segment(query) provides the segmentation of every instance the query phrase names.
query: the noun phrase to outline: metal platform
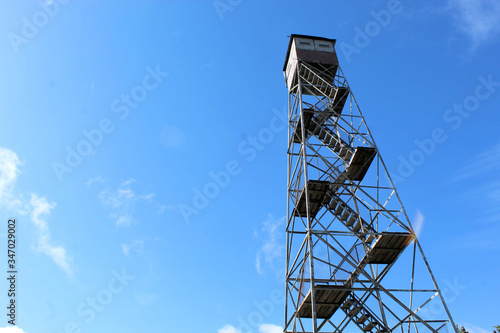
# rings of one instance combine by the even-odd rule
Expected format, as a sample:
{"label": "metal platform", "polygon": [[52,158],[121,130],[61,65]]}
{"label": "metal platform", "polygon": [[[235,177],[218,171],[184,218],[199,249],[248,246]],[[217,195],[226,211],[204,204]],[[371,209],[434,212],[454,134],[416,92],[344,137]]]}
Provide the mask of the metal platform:
{"label": "metal platform", "polygon": [[[337,310],[351,293],[350,289],[367,264],[392,264],[399,256],[413,239],[413,235],[406,233],[395,233],[385,232],[377,237],[375,241],[350,276],[342,286],[320,285],[315,285],[316,311],[316,317],[326,319],[330,318]],[[298,317],[311,318],[312,314],[311,295],[310,289],[297,311]],[[354,317],[358,314],[349,314]]]}
{"label": "metal platform", "polygon": [[[326,194],[329,188],[330,184],[328,181],[310,180],[307,183],[307,191],[309,198],[309,217],[314,218],[318,212],[322,207],[325,200]],[[300,193],[294,212],[294,216],[307,217],[306,198],[306,190],[305,185]]]}
{"label": "metal platform", "polygon": [[378,237],[372,246],[367,256],[367,263],[374,264],[392,264],[406,247],[413,239],[412,235],[408,233],[393,233],[385,232]]}
{"label": "metal platform", "polygon": [[357,266],[345,284],[346,287],[351,287],[355,281],[367,264],[393,264],[399,256],[404,250],[408,244],[412,241],[414,236],[409,233],[389,232],[382,232],[381,234],[375,237],[375,240]]}
{"label": "metal platform", "polygon": [[[315,287],[316,309],[316,317],[319,318],[326,319],[330,318],[337,310],[348,296],[351,293],[342,286],[318,285]],[[310,289],[298,311],[298,316],[305,318],[312,318],[311,291]]]}
{"label": "metal platform", "polygon": [[345,104],[349,95],[349,89],[344,87],[339,87],[336,92],[332,105],[334,112],[338,114],[341,114]]}
{"label": "metal platform", "polygon": [[361,181],[364,177],[368,170],[373,160],[376,155],[376,149],[369,147],[357,147],[349,163],[347,170],[347,176],[352,180],[357,181]]}

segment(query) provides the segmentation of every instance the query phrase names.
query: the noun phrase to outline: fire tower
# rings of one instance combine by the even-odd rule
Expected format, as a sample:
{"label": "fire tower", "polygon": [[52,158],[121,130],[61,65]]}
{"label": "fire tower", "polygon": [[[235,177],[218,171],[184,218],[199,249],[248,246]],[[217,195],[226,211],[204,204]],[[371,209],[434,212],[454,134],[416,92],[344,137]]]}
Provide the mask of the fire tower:
{"label": "fire tower", "polygon": [[289,94],[288,105],[288,194],[285,321],[284,332],[353,332],[357,330],[368,333],[397,332],[456,332],[455,325],[376,145],[341,69],[334,48],[336,40],[311,36],[291,35],[283,70]]}

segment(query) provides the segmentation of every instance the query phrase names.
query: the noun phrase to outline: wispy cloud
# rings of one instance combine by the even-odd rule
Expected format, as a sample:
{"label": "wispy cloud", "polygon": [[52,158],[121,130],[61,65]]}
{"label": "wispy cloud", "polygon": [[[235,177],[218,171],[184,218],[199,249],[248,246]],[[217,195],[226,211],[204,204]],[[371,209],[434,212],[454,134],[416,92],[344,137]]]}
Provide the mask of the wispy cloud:
{"label": "wispy cloud", "polygon": [[49,257],[61,268],[69,275],[73,274],[70,264],[71,260],[68,256],[64,247],[60,246],[55,246],[51,244],[50,233],[49,226],[46,217],[56,205],[54,202],[49,202],[45,197],[41,197],[36,194],[32,194],[30,200],[26,200],[22,194],[16,192],[15,185],[20,172],[19,167],[21,163],[16,153],[8,149],[0,147],[0,207],[4,207],[16,214],[25,215],[29,214],[32,222],[34,224],[37,235],[37,244],[36,249]]}
{"label": "wispy cloud", "polygon": [[102,191],[99,196],[103,204],[110,209],[110,217],[114,219],[117,226],[129,226],[134,221],[133,214],[136,203],[143,201],[150,201],[154,194],[152,193],[145,195],[137,195],[131,188],[131,184],[136,181],[133,179],[129,179],[121,184],[116,191],[111,192],[109,191]]}
{"label": "wispy cloud", "polygon": [[87,188],[88,187],[92,184],[96,182],[103,183],[104,181],[104,180],[101,176],[97,176],[97,177],[89,179],[86,184]]}
{"label": "wispy cloud", "polygon": [[272,324],[261,324],[259,327],[259,332],[262,333],[281,333],[283,332],[283,328],[280,326]]}
{"label": "wispy cloud", "polygon": [[[492,331],[492,329],[485,329],[481,327],[475,325],[467,324],[462,325],[464,326],[469,333],[491,333]],[[461,326],[460,324],[459,326]]]}
{"label": "wispy cloud", "polygon": [[272,270],[277,274],[282,273],[285,252],[284,252],[285,248],[283,238],[284,233],[283,226],[286,218],[284,217],[277,219],[270,215],[268,215],[268,219],[264,221],[261,230],[255,234],[261,244],[256,255],[256,269],[259,274],[264,273],[264,266]]}
{"label": "wispy cloud", "polygon": [[467,231],[463,231],[459,236],[454,239],[453,246],[463,249],[467,249],[471,251],[491,252],[500,249],[500,243],[497,236],[500,232],[500,226],[498,222],[500,218],[500,178],[495,180],[490,180],[479,183],[475,182],[472,187],[464,186],[463,191],[456,194],[456,204],[460,207],[469,207],[472,211],[472,218],[467,220],[467,224],[470,226]]}
{"label": "wispy cloud", "polygon": [[472,189],[467,190],[466,192],[461,194],[461,200],[468,202],[473,202],[476,206],[482,208],[476,208],[481,212],[478,214],[478,221],[480,219],[485,222],[497,222],[500,217],[500,179],[495,180],[482,183]]}
{"label": "wispy cloud", "polygon": [[0,147],[0,206],[6,207],[7,209],[19,211],[23,206],[22,199],[14,194],[14,188],[17,178],[20,173],[19,167],[21,163],[16,153],[8,149]]}
{"label": "wispy cloud", "polygon": [[459,251],[463,251],[479,253],[489,253],[500,250],[500,243],[497,236],[500,232],[500,226],[493,225],[491,226],[478,226],[474,225],[474,227],[468,230],[460,232],[460,234],[454,237],[452,243],[448,245],[448,249],[459,249]]}
{"label": "wispy cloud", "polygon": [[31,221],[34,223],[38,233],[38,244],[37,249],[48,256],[69,275],[73,274],[70,265],[71,258],[69,258],[65,249],[61,246],[55,246],[51,244],[49,227],[44,217],[45,216],[50,214],[51,210],[55,207],[55,203],[49,202],[43,197],[38,197],[35,193],[31,197],[30,204],[32,208],[31,213]]}
{"label": "wispy cloud", "polygon": [[226,325],[216,331],[219,333],[242,333],[242,331],[238,329],[233,326],[229,325]]}
{"label": "wispy cloud", "polygon": [[500,171],[500,144],[498,144],[481,153],[474,157],[470,160],[460,169],[454,172],[453,175],[452,182],[456,182],[462,180],[472,178],[484,177],[493,173],[498,174],[498,171]]}
{"label": "wispy cloud", "polygon": [[474,48],[485,42],[494,38],[500,33],[500,3],[496,0],[448,0],[448,6],[454,15],[456,27],[470,39]]}
{"label": "wispy cloud", "polygon": [[464,191],[458,194],[458,201],[468,204],[473,204],[480,208],[480,214],[477,214],[477,219],[486,222],[496,222],[500,217],[500,177],[498,177],[500,170],[500,143],[480,153],[467,162],[462,168],[453,173],[453,177],[451,181],[459,183],[469,180],[474,180],[473,185],[464,187]]}
{"label": "wispy cloud", "polygon": [[144,245],[144,241],[142,240],[134,240],[132,243],[128,244],[122,244],[122,251],[124,255],[129,256],[133,253],[135,253],[141,255],[143,254]]}

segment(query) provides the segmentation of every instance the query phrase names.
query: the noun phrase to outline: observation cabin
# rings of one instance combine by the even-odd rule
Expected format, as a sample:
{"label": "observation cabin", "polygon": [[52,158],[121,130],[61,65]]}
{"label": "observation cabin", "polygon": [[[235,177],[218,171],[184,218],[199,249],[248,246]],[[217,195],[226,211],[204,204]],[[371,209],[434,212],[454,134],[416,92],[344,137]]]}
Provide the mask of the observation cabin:
{"label": "observation cabin", "polygon": [[[297,69],[300,63],[304,63],[320,75],[322,79],[328,82],[333,82],[338,68],[338,59],[334,48],[336,41],[335,39],[329,39],[321,37],[317,37],[304,35],[291,34],[286,57],[283,69],[287,86],[293,93],[297,85]],[[302,94],[309,94],[306,89]]]}

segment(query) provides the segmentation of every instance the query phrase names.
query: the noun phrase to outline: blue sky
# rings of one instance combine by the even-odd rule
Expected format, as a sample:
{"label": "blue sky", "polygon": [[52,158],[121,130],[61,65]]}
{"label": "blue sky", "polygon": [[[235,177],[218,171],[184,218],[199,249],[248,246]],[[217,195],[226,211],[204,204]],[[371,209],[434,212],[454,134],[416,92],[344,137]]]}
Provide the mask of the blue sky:
{"label": "blue sky", "polygon": [[[456,322],[467,326],[474,333],[488,332],[498,323],[500,226],[500,139],[498,134],[500,95],[500,6],[495,0],[416,1],[368,1],[358,4],[335,1],[94,1],[4,1],[0,19],[0,203],[1,216],[0,243],[6,250],[7,218],[17,218],[18,329],[0,328],[1,332],[122,332],[155,331],[239,333],[244,332],[279,333],[283,324],[284,262],[284,216],[286,212],[286,113],[287,94],[282,71],[290,33],[336,38],[340,63],[398,189],[409,216],[421,222],[420,240]],[[6,280],[0,284],[3,305],[8,303]],[[0,327],[9,327],[4,317]]]}

